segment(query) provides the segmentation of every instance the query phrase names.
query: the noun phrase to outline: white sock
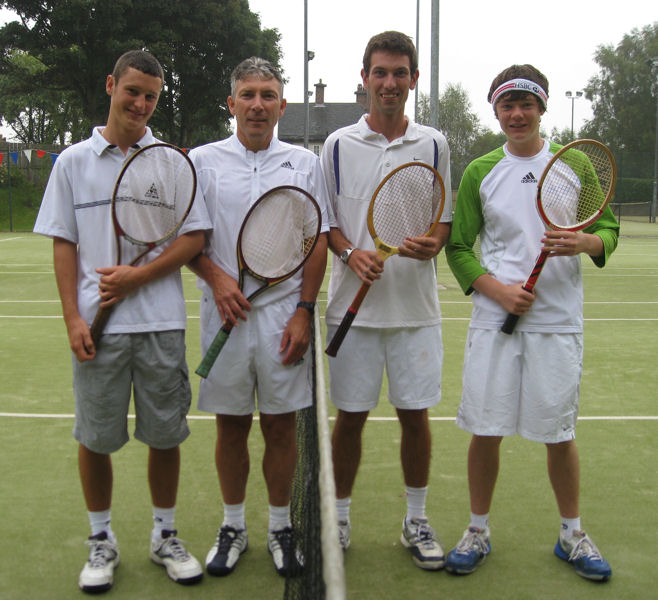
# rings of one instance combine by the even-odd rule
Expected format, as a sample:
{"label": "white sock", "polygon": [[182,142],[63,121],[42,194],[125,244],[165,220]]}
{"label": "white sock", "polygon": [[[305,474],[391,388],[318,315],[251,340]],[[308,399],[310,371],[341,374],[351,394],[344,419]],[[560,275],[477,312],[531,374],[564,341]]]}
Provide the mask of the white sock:
{"label": "white sock", "polygon": [[96,512],[88,511],[88,516],[91,529],[91,535],[94,536],[104,531],[106,532],[110,540],[114,541],[116,538],[111,528],[111,509]]}
{"label": "white sock", "polygon": [[336,505],[337,517],[338,521],[350,522],[350,515],[351,497],[344,498],[336,498]]}
{"label": "white sock", "polygon": [[574,532],[579,532],[581,529],[581,522],[580,517],[571,519],[567,518],[561,518],[561,533],[564,537],[569,538],[574,536]]}
{"label": "white sock", "polygon": [[425,509],[428,486],[417,488],[406,486],[407,506],[407,517],[409,520],[414,519],[426,519],[426,513]]}
{"label": "white sock", "polygon": [[290,505],[282,506],[277,506],[269,505],[269,531],[277,531],[291,526],[290,515]]}
{"label": "white sock", "polygon": [[174,525],[175,511],[175,506],[170,508],[161,508],[154,506],[152,507],[153,515],[153,528],[151,538],[154,542],[162,539],[162,531],[167,530],[171,531],[175,529]]}
{"label": "white sock", "polygon": [[242,503],[230,505],[228,504],[224,504],[224,520],[222,525],[230,525],[238,529],[246,529],[245,508],[245,504],[243,501]]}
{"label": "white sock", "polygon": [[475,527],[481,530],[486,530],[489,526],[489,513],[484,514],[482,515],[478,515],[474,513],[471,513],[470,525]]}

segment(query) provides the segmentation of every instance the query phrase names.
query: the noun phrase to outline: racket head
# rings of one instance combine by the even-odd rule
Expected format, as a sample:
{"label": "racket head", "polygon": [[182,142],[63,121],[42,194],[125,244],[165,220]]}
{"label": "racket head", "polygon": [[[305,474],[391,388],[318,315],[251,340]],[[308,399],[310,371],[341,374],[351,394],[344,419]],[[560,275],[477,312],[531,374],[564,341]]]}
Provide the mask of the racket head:
{"label": "racket head", "polygon": [[117,237],[122,236],[133,244],[145,246],[149,249],[160,245],[173,236],[182,225],[189,213],[195,196],[197,183],[196,172],[190,159],[182,149],[168,143],[154,143],[141,148],[131,155],[124,165],[116,182],[111,202],[113,223]]}
{"label": "racket head", "polygon": [[616,166],[614,158],[607,146],[595,140],[583,139],[568,143],[552,157],[541,176],[537,191],[537,208],[542,219],[550,228],[557,230],[577,231],[586,228],[599,218],[612,197],[616,181]]}
{"label": "racket head", "polygon": [[319,206],[314,198],[307,191],[295,186],[284,185],[271,189],[264,194],[252,205],[244,219],[237,241],[237,253],[241,280],[245,271],[258,280],[273,284],[287,279],[300,269],[315,247],[319,238],[322,219]]}
{"label": "racket head", "polygon": [[373,194],[368,210],[367,225],[377,250],[384,256],[395,254],[406,238],[430,235],[436,227],[441,216],[445,202],[445,188],[441,175],[432,167],[422,162],[410,162],[396,168],[384,178]]}

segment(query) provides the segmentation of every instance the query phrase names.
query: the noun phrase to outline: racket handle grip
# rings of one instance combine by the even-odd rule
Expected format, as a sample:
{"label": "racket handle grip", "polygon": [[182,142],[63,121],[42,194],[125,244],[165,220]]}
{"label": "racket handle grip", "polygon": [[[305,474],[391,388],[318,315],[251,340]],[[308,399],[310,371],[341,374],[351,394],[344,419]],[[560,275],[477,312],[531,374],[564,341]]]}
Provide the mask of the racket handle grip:
{"label": "racket handle grip", "polygon": [[506,334],[511,335],[513,332],[518,322],[520,315],[509,313],[507,317],[500,330],[502,332]]}
{"label": "racket handle grip", "polygon": [[356,316],[356,312],[350,309],[344,315],[343,319],[328,346],[325,352],[328,356],[335,357],[353,321]]}
{"label": "racket handle grip", "polygon": [[198,375],[205,379],[209,373],[230,334],[233,327],[226,323],[218,332],[198,367],[195,372]]}
{"label": "racket handle grip", "polygon": [[99,307],[93,322],[90,327],[90,332],[95,348],[98,349],[101,337],[108,321],[114,309],[114,305],[106,307]]}

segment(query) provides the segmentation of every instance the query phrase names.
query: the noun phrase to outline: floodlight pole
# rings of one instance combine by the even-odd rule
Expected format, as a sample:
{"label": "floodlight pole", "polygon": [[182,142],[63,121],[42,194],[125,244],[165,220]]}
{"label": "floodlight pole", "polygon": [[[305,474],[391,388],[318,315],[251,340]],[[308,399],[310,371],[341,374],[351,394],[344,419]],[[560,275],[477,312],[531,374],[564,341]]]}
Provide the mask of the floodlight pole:
{"label": "floodlight pole", "polygon": [[308,94],[309,88],[308,61],[309,63],[308,42],[308,1],[304,0],[304,110],[304,148],[308,149],[309,145],[309,127],[310,123],[309,106],[309,98]]}
{"label": "floodlight pole", "polygon": [[574,101],[582,97],[583,93],[582,91],[577,91],[573,95],[571,91],[566,91],[565,94],[566,97],[571,100],[571,138],[572,142],[575,138],[574,137]]}
{"label": "floodlight pole", "polygon": [[439,113],[438,100],[439,102],[439,24],[440,0],[432,0],[431,11],[431,70],[430,93],[430,126],[438,129]]}
{"label": "floodlight pole", "polygon": [[655,223],[656,221],[656,213],[658,202],[658,57],[653,57],[646,62],[650,67],[655,78],[654,87],[654,96],[656,99],[656,124],[655,139],[654,162],[653,194],[650,215],[650,222]]}
{"label": "floodlight pole", "polygon": [[[419,20],[420,0],[416,0],[416,32],[415,41],[417,54],[419,55]],[[414,118],[414,122],[418,122],[419,116],[419,108],[418,104],[419,92],[419,87],[417,83],[414,91],[415,93]]]}

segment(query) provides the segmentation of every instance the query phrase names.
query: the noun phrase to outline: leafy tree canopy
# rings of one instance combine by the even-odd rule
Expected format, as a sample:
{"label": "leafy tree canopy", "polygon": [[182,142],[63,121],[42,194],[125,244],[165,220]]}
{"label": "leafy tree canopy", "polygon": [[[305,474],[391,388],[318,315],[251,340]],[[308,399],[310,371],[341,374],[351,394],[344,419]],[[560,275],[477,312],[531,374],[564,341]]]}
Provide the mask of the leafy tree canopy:
{"label": "leafy tree canopy", "polygon": [[[278,65],[280,60],[279,33],[273,29],[262,30],[258,16],[250,11],[247,0],[50,0],[5,0],[0,6],[14,12],[18,19],[0,28],[0,86],[21,79],[24,87],[16,101],[23,102],[23,114],[35,110],[29,94],[49,92],[53,106],[41,105],[52,122],[69,106],[69,131],[72,142],[89,136],[92,126],[105,123],[109,103],[105,91],[105,79],[119,55],[130,49],[141,48],[151,51],[160,61],[165,72],[165,84],[157,110],[150,122],[155,134],[175,144],[190,147],[227,136],[230,115],[226,107],[226,99],[230,93],[230,73],[236,64],[246,57],[258,55]],[[20,55],[26,55],[44,67],[30,73],[18,68],[16,57]],[[10,123],[15,122],[18,106],[11,112],[0,104],[0,116]],[[29,140],[46,142],[55,141],[51,133],[51,139]]]}

